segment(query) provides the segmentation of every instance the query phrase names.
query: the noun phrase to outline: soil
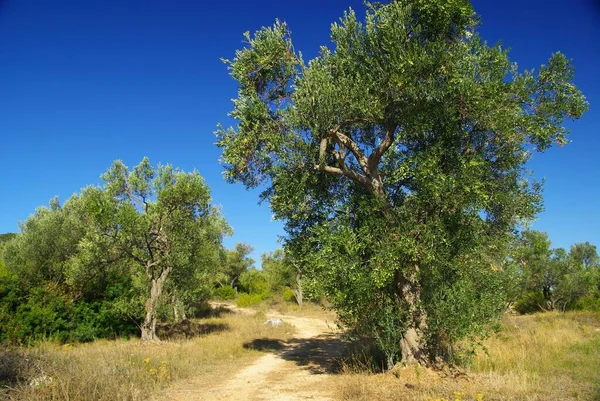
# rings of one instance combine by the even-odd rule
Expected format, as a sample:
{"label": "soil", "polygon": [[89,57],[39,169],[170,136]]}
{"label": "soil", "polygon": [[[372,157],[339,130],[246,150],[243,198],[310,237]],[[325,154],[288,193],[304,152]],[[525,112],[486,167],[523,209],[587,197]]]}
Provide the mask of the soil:
{"label": "soil", "polygon": [[[291,316],[271,311],[267,313],[267,318],[280,319],[284,322],[293,325],[296,329],[294,337],[286,342],[266,339],[255,339],[248,347],[269,352],[229,375],[208,384],[204,380],[192,379],[176,383],[166,392],[170,400],[239,400],[250,401],[267,400],[272,401],[311,400],[322,401],[334,399],[328,381],[332,375],[339,371],[339,357],[344,347],[344,342],[340,339],[339,332],[322,319]],[[251,309],[238,308],[232,305],[220,304],[214,306],[230,308],[238,313],[254,313]]]}

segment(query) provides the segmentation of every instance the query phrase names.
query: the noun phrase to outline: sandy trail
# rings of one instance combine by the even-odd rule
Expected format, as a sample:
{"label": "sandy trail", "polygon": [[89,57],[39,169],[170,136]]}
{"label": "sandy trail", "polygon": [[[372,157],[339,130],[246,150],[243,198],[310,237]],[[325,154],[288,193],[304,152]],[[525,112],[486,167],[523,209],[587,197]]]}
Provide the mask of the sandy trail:
{"label": "sandy trail", "polygon": [[[273,312],[267,313],[267,318],[278,318],[296,327],[295,337],[285,343],[275,340],[257,339],[252,343],[253,348],[272,351],[256,360],[251,364],[232,374],[230,378],[218,381],[214,386],[194,386],[194,380],[176,384],[168,390],[168,399],[177,400],[245,400],[251,401],[264,400],[283,401],[311,399],[321,401],[333,399],[327,380],[337,367],[335,361],[344,346],[337,331],[323,320],[314,318],[290,316]],[[252,311],[228,306],[240,313],[255,313]]]}

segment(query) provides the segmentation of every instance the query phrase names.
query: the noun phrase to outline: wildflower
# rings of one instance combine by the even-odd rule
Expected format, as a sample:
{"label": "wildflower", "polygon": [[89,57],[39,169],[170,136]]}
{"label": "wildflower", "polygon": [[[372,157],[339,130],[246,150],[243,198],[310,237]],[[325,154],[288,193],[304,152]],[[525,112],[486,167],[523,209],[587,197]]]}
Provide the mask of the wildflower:
{"label": "wildflower", "polygon": [[157,370],[156,368],[151,368],[149,371],[151,375],[156,375],[158,371]]}
{"label": "wildflower", "polygon": [[146,358],[142,361],[146,364],[149,364],[150,362],[150,358]]}

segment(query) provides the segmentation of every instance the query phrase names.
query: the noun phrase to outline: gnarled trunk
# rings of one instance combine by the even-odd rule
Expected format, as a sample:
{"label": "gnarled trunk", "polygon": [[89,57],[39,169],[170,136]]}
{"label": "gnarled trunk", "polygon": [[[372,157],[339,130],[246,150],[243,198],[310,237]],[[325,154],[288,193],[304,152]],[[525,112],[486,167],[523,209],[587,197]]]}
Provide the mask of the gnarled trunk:
{"label": "gnarled trunk", "polygon": [[298,305],[302,305],[303,303],[303,294],[302,281],[302,277],[301,272],[299,268],[297,268],[296,277],[296,288],[293,290],[296,301]]}
{"label": "gnarled trunk", "polygon": [[412,364],[416,363],[427,364],[429,358],[425,336],[427,329],[427,314],[421,305],[421,287],[418,281],[419,265],[416,263],[413,270],[406,278],[397,273],[396,282],[397,288],[399,295],[406,304],[408,308],[408,322],[406,331],[404,332],[400,341],[401,362],[405,364]]}
{"label": "gnarled trunk", "polygon": [[161,295],[166,280],[170,271],[169,267],[168,269],[163,270],[158,278],[151,278],[151,282],[150,295],[145,304],[146,314],[143,322],[141,326],[141,339],[145,342],[156,342],[160,341],[156,334],[156,313],[157,305]]}

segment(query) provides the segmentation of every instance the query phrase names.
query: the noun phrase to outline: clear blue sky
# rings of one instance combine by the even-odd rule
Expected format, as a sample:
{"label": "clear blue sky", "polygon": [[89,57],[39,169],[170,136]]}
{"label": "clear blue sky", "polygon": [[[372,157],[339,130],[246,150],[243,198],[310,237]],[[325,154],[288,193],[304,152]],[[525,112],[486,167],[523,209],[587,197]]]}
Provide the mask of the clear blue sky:
{"label": "clear blue sky", "polygon": [[[18,231],[18,223],[57,194],[63,201],[86,185],[99,183],[99,175],[117,158],[132,166],[148,155],[153,163],[168,163],[185,170],[198,169],[212,189],[213,197],[234,229],[235,234],[225,242],[228,247],[240,240],[256,247],[255,256],[278,247],[277,238],[283,234],[281,223],[273,222],[267,205],[257,205],[258,193],[223,181],[213,132],[218,121],[230,126],[227,116],[237,89],[219,58],[231,58],[236,48],[242,47],[242,33],[272,23],[276,17],[289,23],[296,49],[302,51],[306,59],[314,57],[320,45],[329,43],[329,27],[350,5],[362,14],[363,2],[351,0],[259,1],[222,2],[129,0],[0,0],[0,233]],[[481,35],[490,42],[502,41],[522,68],[534,68],[545,62],[552,52],[559,50],[575,61],[577,85],[583,90],[592,106],[583,119],[572,124],[572,144],[534,157],[531,166],[538,178],[545,177],[545,209],[533,227],[549,232],[555,246],[565,247],[583,240],[600,245],[600,201],[600,164],[597,160],[600,95],[600,6],[596,0],[553,0],[503,1],[475,0],[473,5],[482,18]]]}

